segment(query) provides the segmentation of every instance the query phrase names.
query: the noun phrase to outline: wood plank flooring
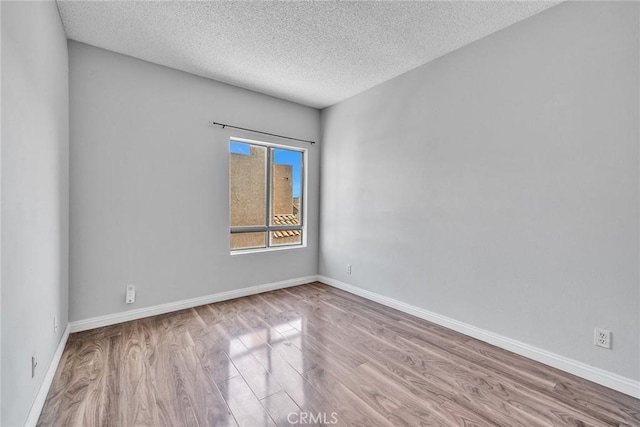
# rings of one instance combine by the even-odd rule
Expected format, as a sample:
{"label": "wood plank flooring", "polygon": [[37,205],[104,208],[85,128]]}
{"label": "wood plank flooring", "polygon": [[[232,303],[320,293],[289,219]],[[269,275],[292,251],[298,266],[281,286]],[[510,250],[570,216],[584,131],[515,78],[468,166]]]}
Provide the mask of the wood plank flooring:
{"label": "wood plank flooring", "polygon": [[640,401],[449,330],[316,282],[309,284],[72,334],[68,341],[38,424],[44,426],[263,426],[318,425],[397,426],[640,426]]}

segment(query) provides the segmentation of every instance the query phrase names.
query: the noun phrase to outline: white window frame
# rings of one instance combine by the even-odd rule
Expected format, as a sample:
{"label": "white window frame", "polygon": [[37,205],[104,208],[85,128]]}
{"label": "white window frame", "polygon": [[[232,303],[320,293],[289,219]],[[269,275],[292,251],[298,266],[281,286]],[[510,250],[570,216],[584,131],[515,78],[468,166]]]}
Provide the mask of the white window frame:
{"label": "white window frame", "polygon": [[[307,246],[307,219],[306,215],[307,209],[307,189],[308,149],[300,147],[236,137],[231,136],[229,139],[228,152],[228,175],[230,178],[230,167],[231,153],[229,149],[231,142],[238,142],[267,148],[266,149],[265,175],[266,179],[266,226],[243,226],[233,227],[229,226],[229,235],[237,233],[266,232],[266,246],[258,248],[236,249],[230,249],[231,255],[261,252],[266,252],[304,248]],[[300,225],[271,225],[273,216],[272,209],[271,160],[272,152],[271,148],[279,148],[302,153],[301,188],[301,192],[302,202],[300,206],[299,221]],[[275,231],[285,231],[288,230],[301,230],[302,235],[301,244],[294,244],[270,246],[271,233]],[[228,187],[229,193],[229,215],[231,215],[231,182],[229,177],[229,183]]]}

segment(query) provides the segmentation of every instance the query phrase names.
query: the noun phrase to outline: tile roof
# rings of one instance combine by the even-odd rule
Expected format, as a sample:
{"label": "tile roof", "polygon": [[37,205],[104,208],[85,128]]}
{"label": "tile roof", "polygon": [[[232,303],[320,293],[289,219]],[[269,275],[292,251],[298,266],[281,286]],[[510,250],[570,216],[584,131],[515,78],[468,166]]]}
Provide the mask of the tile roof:
{"label": "tile roof", "polygon": [[[273,225],[298,225],[299,223],[298,219],[296,215],[290,214],[282,214],[280,215],[274,215],[273,220]],[[284,230],[282,231],[273,231],[273,238],[293,237],[302,235],[300,230]]]}

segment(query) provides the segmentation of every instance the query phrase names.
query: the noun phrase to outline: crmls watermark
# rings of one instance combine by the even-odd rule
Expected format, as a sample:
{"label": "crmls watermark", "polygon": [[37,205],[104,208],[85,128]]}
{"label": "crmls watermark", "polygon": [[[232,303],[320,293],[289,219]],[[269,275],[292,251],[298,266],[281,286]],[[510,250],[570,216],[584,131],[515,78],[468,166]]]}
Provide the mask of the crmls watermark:
{"label": "crmls watermark", "polygon": [[338,420],[337,413],[335,412],[328,413],[322,412],[315,413],[311,412],[292,412],[287,415],[287,421],[292,424],[304,425],[307,424],[337,424]]}

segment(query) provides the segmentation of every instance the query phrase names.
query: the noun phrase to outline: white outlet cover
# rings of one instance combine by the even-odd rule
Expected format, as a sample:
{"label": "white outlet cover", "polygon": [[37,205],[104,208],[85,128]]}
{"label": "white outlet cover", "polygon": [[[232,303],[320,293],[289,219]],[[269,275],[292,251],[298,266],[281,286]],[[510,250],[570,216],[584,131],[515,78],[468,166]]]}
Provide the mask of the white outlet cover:
{"label": "white outlet cover", "polygon": [[31,360],[31,375],[33,379],[36,375],[36,369],[38,364],[37,359],[37,355],[35,354],[33,354]]}
{"label": "white outlet cover", "polygon": [[125,302],[127,304],[131,304],[135,302],[135,285],[128,285],[126,289],[126,293]]}
{"label": "white outlet cover", "polygon": [[594,328],[594,344],[597,346],[608,349],[611,349],[611,335],[612,337],[611,331],[599,328]]}

